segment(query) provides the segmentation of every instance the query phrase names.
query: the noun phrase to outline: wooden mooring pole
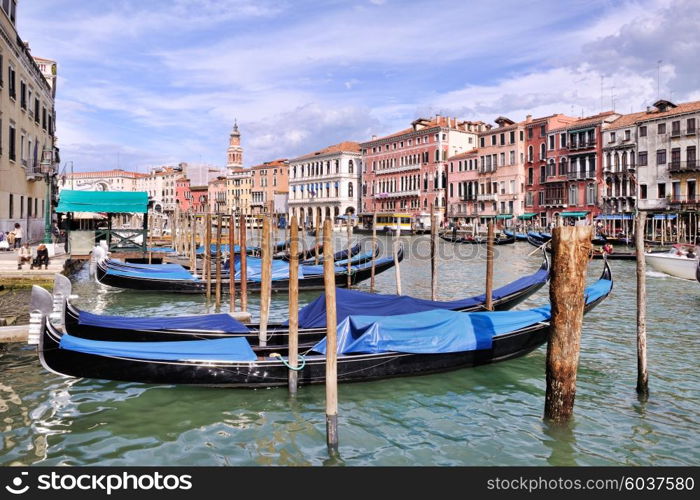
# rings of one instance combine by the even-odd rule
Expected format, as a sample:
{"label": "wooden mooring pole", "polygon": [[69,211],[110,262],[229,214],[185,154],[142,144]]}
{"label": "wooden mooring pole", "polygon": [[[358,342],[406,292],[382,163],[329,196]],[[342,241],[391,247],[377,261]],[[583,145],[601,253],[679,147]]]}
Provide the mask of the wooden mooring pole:
{"label": "wooden mooring pole", "polygon": [[229,308],[230,312],[235,312],[236,308],[235,301],[236,288],[235,287],[235,226],[236,218],[232,209],[229,219]]}
{"label": "wooden mooring pole", "polygon": [[319,259],[319,240],[321,236],[321,216],[319,210],[316,213],[316,223],[315,230],[316,228],[315,243],[315,252],[314,259],[315,265],[318,265]]}
{"label": "wooden mooring pole", "polygon": [[222,256],[221,246],[222,244],[222,215],[217,213],[217,218],[216,261],[216,273],[215,296],[215,302],[217,310],[220,308],[222,291],[222,264],[221,260]]}
{"label": "wooden mooring pole", "polygon": [[247,310],[247,302],[248,298],[247,291],[247,255],[246,240],[247,224],[245,215],[241,215],[239,219],[239,224],[240,236],[239,240],[240,252],[240,275],[241,297],[241,310],[246,313]]}
{"label": "wooden mooring pole", "polygon": [[377,247],[377,237],[376,232],[377,216],[376,211],[373,213],[372,230],[372,247],[371,268],[370,289],[370,293],[375,293],[375,276],[376,262],[375,255]]}
{"label": "wooden mooring pole", "polygon": [[430,217],[431,221],[430,236],[430,249],[431,271],[431,300],[436,301],[437,299],[437,276],[436,261],[437,239],[436,217],[435,217],[433,205],[431,203],[431,212]]}
{"label": "wooden mooring pole", "polygon": [[332,243],[332,223],[331,219],[326,219],[323,228],[324,260],[323,258],[326,311],[326,417],[327,447],[332,454],[337,453],[338,447],[338,434],[337,427],[338,405],[337,378],[337,325],[335,287],[335,270]]}
{"label": "wooden mooring pole", "polygon": [[270,243],[271,235],[271,223],[270,216],[266,215],[263,218],[261,245],[262,260],[260,302],[259,346],[267,346],[267,328],[269,316],[269,311],[271,299],[271,271],[272,263]]}
{"label": "wooden mooring pole", "polygon": [[206,281],[206,292],[207,304],[211,298],[211,236],[211,215],[207,212],[205,219],[205,235],[204,258]]}
{"label": "wooden mooring pole", "polygon": [[197,234],[197,219],[195,214],[192,214],[190,221],[190,227],[191,231],[190,238],[190,269],[194,276],[198,275],[197,274],[196,264]]}
{"label": "wooden mooring pole", "polygon": [[494,225],[492,221],[488,221],[487,226],[486,268],[485,301],[485,306],[486,310],[491,311],[493,310],[493,277],[494,255]]}
{"label": "wooden mooring pole", "polygon": [[298,229],[298,224],[296,216],[291,217],[290,237],[289,286],[289,307],[288,311],[289,317],[288,323],[289,327],[289,347],[288,358],[290,367],[288,381],[289,392],[296,395],[298,384],[298,371],[294,369],[298,367],[298,275],[299,261],[298,254],[299,250]]}
{"label": "wooden mooring pole", "polygon": [[[395,235],[393,242],[393,254],[395,271],[397,295],[402,295],[400,264],[398,257],[399,247],[400,234],[401,230],[399,221],[397,224]],[[396,218],[400,221],[400,217]]]}
{"label": "wooden mooring pole", "polygon": [[587,265],[592,246],[592,226],[559,226],[552,229],[552,271],[550,284],[551,324],[546,359],[546,395],[544,415],[545,419],[555,422],[566,422],[573,413],[583,314],[585,301],[584,294]]}
{"label": "wooden mooring pole", "polygon": [[646,212],[638,212],[636,222],[636,231],[635,235],[636,253],[636,266],[637,288],[636,292],[637,306],[637,356],[638,366],[636,390],[641,399],[646,399],[648,395],[647,345],[646,324],[646,266],[644,250],[644,229],[646,221]]}

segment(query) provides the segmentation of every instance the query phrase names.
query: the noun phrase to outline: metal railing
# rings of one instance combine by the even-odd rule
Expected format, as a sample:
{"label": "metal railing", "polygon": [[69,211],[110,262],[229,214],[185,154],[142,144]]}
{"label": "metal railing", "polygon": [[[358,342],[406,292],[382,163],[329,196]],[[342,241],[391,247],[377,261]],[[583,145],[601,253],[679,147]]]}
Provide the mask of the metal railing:
{"label": "metal railing", "polygon": [[669,171],[672,172],[695,171],[700,170],[700,161],[694,160],[676,161],[672,160],[669,164]]}

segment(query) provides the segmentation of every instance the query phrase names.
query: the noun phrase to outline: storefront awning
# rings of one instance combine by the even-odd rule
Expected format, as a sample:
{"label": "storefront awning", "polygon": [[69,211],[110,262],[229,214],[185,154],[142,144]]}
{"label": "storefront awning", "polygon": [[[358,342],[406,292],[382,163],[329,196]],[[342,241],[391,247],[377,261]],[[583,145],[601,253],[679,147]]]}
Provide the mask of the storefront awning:
{"label": "storefront awning", "polygon": [[148,193],[144,192],[116,192],[88,191],[64,190],[60,192],[58,206],[55,212],[62,213],[74,212],[113,213],[147,213],[148,209]]}
{"label": "storefront awning", "polygon": [[561,212],[560,215],[562,217],[584,217],[590,213],[587,211],[583,211],[581,212]]}
{"label": "storefront awning", "polygon": [[633,218],[632,214],[604,214],[606,215],[600,214],[602,215],[599,215],[594,219],[599,220],[629,220],[633,219]]}
{"label": "storefront awning", "polygon": [[535,213],[526,213],[521,215],[520,216],[519,214],[518,219],[524,220],[531,219],[537,216],[537,214]]}
{"label": "storefront awning", "polygon": [[501,220],[510,219],[514,218],[512,214],[498,214],[497,216],[496,214],[496,219]]}

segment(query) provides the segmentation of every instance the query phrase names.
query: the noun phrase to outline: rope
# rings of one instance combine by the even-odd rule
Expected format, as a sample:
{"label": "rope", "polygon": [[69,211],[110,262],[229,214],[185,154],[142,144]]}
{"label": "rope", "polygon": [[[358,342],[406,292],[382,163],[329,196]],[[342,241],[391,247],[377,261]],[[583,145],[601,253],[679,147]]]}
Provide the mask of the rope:
{"label": "rope", "polygon": [[302,354],[299,355],[301,361],[301,365],[297,367],[293,367],[278,353],[271,353],[270,356],[272,358],[279,358],[282,363],[289,369],[295,371],[299,371],[303,369],[305,367],[306,363],[306,357]]}

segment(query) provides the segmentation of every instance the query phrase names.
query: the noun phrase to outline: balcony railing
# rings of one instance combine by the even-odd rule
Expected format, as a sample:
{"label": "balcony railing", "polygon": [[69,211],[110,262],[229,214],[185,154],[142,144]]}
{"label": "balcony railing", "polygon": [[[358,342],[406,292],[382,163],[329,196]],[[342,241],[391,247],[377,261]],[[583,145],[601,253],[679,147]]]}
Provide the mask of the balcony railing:
{"label": "balcony railing", "polygon": [[544,201],[543,205],[548,206],[561,206],[565,205],[565,202],[564,198],[545,198]]}
{"label": "balcony railing", "polygon": [[669,199],[669,203],[679,205],[677,204],[688,205],[696,205],[700,204],[700,197],[696,194],[692,194],[690,195],[671,195]]}
{"label": "balcony railing", "polygon": [[497,201],[498,199],[498,195],[494,193],[489,193],[491,194],[480,194],[477,196],[477,200],[480,201]]}
{"label": "balcony railing", "polygon": [[592,171],[588,170],[586,171],[580,171],[570,172],[567,174],[567,178],[571,180],[572,179],[594,179],[595,177],[595,171]]}
{"label": "balcony railing", "polygon": [[571,151],[572,150],[577,150],[595,148],[597,143],[597,141],[593,140],[594,141],[589,141],[575,142],[569,143],[568,149]]}
{"label": "balcony railing", "polygon": [[700,161],[696,160],[678,161],[674,161],[672,160],[669,164],[669,171],[673,173],[677,173],[687,171],[696,171],[700,170]]}
{"label": "balcony railing", "polygon": [[381,169],[375,169],[375,175],[379,175],[395,173],[416,170],[420,170],[422,163],[414,163],[416,164],[403,165],[394,167],[390,167]]}
{"label": "balcony railing", "polygon": [[387,192],[374,194],[374,199],[382,199],[403,197],[416,196],[420,196],[420,190],[406,190],[408,191]]}

